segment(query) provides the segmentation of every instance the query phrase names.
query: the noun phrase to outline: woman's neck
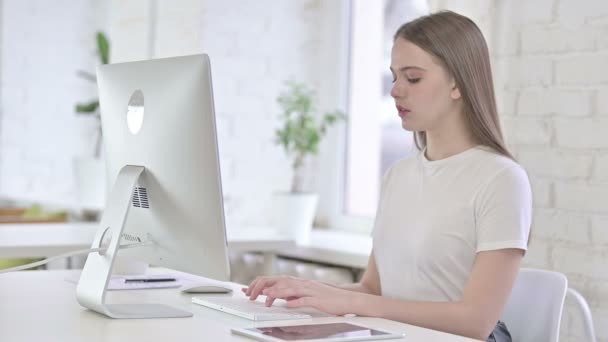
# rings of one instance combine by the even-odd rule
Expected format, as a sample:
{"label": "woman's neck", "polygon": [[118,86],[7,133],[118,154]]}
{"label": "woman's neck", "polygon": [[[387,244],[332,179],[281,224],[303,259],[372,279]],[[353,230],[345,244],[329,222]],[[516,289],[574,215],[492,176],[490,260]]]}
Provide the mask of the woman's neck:
{"label": "woman's neck", "polygon": [[465,122],[462,120],[455,120],[448,125],[431,131],[426,131],[426,151],[425,155],[428,160],[440,160],[463,152],[478,145],[470,133],[470,131],[466,126]]}
{"label": "woman's neck", "polygon": [[427,142],[425,155],[428,160],[439,160],[444,159],[449,157],[463,152],[478,145],[470,141],[457,143],[451,140],[449,144],[445,144],[439,143],[435,144],[433,139],[429,139],[429,137],[427,134]]}

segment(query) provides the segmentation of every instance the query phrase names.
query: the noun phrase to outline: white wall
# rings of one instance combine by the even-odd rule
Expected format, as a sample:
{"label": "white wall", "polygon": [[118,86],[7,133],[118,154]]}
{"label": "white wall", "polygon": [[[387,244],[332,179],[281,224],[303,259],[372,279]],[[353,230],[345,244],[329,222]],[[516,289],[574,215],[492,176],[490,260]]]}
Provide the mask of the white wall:
{"label": "white wall", "polygon": [[[595,319],[599,341],[608,341],[608,157],[608,31],[608,2],[601,0],[513,0],[509,1],[463,0],[434,1],[434,8],[446,8],[458,11],[481,23],[482,32],[489,38],[500,114],[507,139],[516,157],[529,173],[533,187],[534,201],[534,218],[530,248],[525,260],[527,266],[556,270],[566,274],[572,287],[580,291],[589,302]],[[581,318],[571,303],[567,300],[560,341],[584,341]]]}
{"label": "white wall", "polygon": [[251,2],[233,1],[185,1],[182,11],[165,2],[158,2],[155,47],[155,56],[160,57],[205,52],[210,55],[213,71],[221,159],[228,224],[262,224],[268,221],[272,192],[288,190],[291,177],[289,165],[281,149],[273,143],[279,110],[275,100],[283,86],[283,80],[294,79],[307,82],[320,90],[322,105],[335,106],[329,98],[335,91],[339,76],[339,68],[334,67],[336,56],[342,52],[338,43],[339,36],[326,33],[339,23],[341,18],[339,2],[309,1],[278,1],[268,0]]}
{"label": "white wall", "polygon": [[95,87],[76,76],[76,69],[93,70],[95,60],[94,33],[96,29],[103,27],[104,16],[103,1],[80,1],[63,0],[50,2],[42,0],[3,0],[0,21],[0,71],[0,185],[0,193],[12,197],[29,198],[60,203],[71,203],[74,193],[72,173],[72,156],[92,153],[94,141],[89,140],[94,122],[89,118],[77,117],[74,113],[74,104],[78,101],[85,101],[95,96]]}
{"label": "white wall", "polygon": [[342,53],[338,34],[332,34],[342,18],[338,1],[303,0],[291,1],[137,0],[117,1],[27,1],[7,0],[3,9],[2,32],[2,103],[0,142],[0,194],[63,203],[73,203],[75,194],[72,176],[72,157],[93,150],[93,141],[86,140],[92,135],[91,124],[73,113],[74,102],[95,96],[95,88],[75,77],[75,69],[94,70],[94,31],[100,28],[106,29],[111,39],[111,61],[120,62],[206,52],[211,56],[222,168],[228,222],[254,224],[267,222],[271,192],[288,190],[291,177],[289,165],[282,151],[273,141],[279,110],[275,100],[286,79],[306,81],[320,90],[322,104],[335,109],[339,70],[336,56]]}

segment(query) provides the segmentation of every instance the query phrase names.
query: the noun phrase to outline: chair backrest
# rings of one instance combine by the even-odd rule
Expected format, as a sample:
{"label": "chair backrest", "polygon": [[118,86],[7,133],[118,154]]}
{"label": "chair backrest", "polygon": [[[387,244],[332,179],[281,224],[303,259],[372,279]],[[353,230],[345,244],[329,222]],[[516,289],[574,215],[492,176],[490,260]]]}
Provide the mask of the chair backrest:
{"label": "chair backrest", "polygon": [[562,273],[537,269],[522,268],[519,273],[512,292],[503,312],[501,320],[505,322],[511,334],[513,341],[524,342],[540,341],[557,342],[559,337],[559,332],[563,306],[567,289],[567,279]]}

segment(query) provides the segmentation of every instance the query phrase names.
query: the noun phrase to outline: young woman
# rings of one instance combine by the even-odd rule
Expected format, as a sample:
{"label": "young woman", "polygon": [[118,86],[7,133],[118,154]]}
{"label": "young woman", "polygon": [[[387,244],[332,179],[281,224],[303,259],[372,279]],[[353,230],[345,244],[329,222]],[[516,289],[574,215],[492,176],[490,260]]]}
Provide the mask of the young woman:
{"label": "young woman", "polygon": [[446,11],[429,15],[403,25],[395,34],[390,67],[395,79],[391,93],[404,129],[415,132],[415,142],[421,151],[416,156],[399,161],[385,174],[373,234],[373,250],[366,270],[360,283],[337,287],[318,282],[282,276],[257,278],[244,291],[252,300],[262,294],[267,296],[266,303],[270,306],[276,298],[287,299],[289,307],[309,306],[337,315],[352,313],[359,315],[380,317],[487,341],[511,341],[510,335],[499,318],[509,296],[526,249],[531,223],[531,191],[526,173],[513,159],[505,146],[498,119],[487,47],[481,31],[470,19],[453,12]]}

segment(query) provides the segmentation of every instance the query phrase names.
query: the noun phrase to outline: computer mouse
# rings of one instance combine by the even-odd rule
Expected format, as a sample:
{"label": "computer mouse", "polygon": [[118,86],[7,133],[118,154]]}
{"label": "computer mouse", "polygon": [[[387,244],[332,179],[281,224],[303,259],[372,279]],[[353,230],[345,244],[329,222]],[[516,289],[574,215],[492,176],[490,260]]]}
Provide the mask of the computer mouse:
{"label": "computer mouse", "polygon": [[229,286],[225,286],[220,284],[213,285],[207,284],[198,284],[194,285],[182,287],[181,292],[186,293],[229,293],[233,291]]}

